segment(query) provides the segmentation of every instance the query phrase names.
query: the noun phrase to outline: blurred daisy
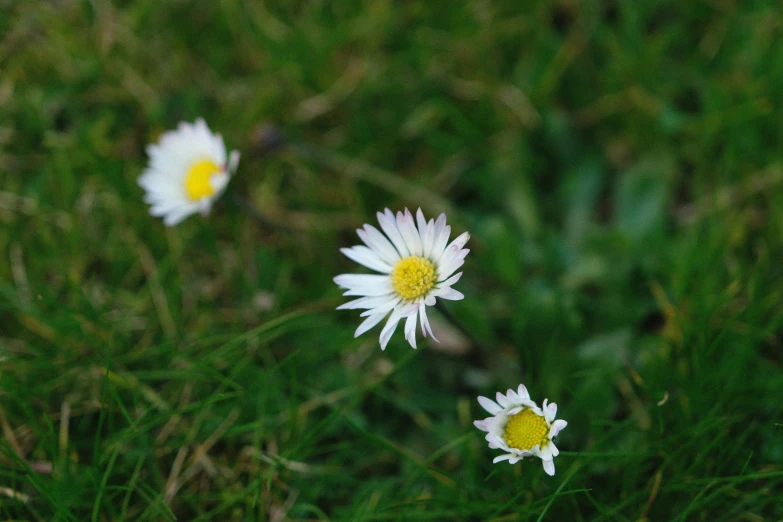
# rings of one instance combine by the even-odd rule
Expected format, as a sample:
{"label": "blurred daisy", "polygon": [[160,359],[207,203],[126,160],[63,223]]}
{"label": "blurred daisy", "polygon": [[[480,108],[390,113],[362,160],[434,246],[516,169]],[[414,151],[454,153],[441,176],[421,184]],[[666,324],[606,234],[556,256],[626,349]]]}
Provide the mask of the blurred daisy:
{"label": "blurred daisy", "polygon": [[203,216],[208,214],[214,201],[221,195],[237,166],[239,159],[239,151],[232,151],[227,161],[226,149],[221,135],[212,133],[201,118],[193,124],[182,122],[175,131],[164,132],[157,144],[148,145],[146,149],[149,157],[149,165],[137,182],[146,192],[144,200],[151,205],[150,212],[153,216],[162,217],[165,225],[174,226],[193,213],[200,212]]}
{"label": "blurred daisy", "polygon": [[421,324],[422,335],[434,337],[426,313],[426,307],[435,305],[436,299],[461,300],[465,295],[450,287],[461,278],[462,272],[452,275],[462,265],[469,250],[463,248],[470,236],[466,231],[447,245],[451,229],[446,223],[446,217],[443,213],[435,220],[426,221],[421,210],[416,211],[416,220],[408,209],[395,215],[388,209],[383,213],[377,212],[379,224],[385,235],[368,223],[356,232],[365,245],[341,249],[342,253],[356,262],[377,272],[382,275],[345,274],[335,277],[333,281],[346,290],[344,296],[360,296],[360,298],[341,305],[337,309],[365,309],[361,316],[366,318],[355,331],[355,338],[377,325],[388,315],[388,319],[380,334],[381,349],[385,348],[400,321],[405,319],[404,331],[405,339],[416,349],[416,332],[417,319]]}
{"label": "blurred daisy", "polygon": [[478,403],[493,416],[479,421],[474,421],[474,425],[481,430],[487,432],[486,438],[491,449],[500,449],[507,453],[494,458],[493,464],[506,460],[513,464],[526,457],[538,457],[542,459],[545,472],[552,477],[555,472],[553,460],[560,452],[552,441],[567,424],[565,420],[555,420],[558,405],[554,403],[548,404],[545,398],[541,409],[531,399],[525,386],[520,384],[516,392],[509,389],[505,395],[499,392],[496,396],[497,403],[483,396],[478,397]]}

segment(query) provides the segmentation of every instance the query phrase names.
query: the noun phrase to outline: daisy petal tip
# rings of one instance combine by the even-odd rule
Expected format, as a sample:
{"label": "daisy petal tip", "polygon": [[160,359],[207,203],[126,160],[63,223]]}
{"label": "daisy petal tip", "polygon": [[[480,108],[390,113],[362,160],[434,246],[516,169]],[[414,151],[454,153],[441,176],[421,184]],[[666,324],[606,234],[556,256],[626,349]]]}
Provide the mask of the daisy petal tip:
{"label": "daisy petal tip", "polygon": [[557,410],[557,403],[550,403],[549,405],[544,407],[545,416],[548,422],[553,422],[556,416]]}
{"label": "daisy petal tip", "polygon": [[241,154],[238,150],[232,150],[229,155],[229,159],[227,164],[226,169],[229,174],[233,175],[236,171],[240,162]]}
{"label": "daisy petal tip", "polygon": [[567,422],[561,419],[558,419],[553,422],[551,427],[549,436],[552,438],[556,437],[568,424]]}
{"label": "daisy petal tip", "polygon": [[499,413],[503,409],[499,405],[490,399],[480,395],[477,399],[479,403],[486,411],[492,415]]}
{"label": "daisy petal tip", "polygon": [[493,464],[496,464],[513,458],[513,455],[509,454],[504,454],[506,455],[501,455],[494,458],[493,460]]}

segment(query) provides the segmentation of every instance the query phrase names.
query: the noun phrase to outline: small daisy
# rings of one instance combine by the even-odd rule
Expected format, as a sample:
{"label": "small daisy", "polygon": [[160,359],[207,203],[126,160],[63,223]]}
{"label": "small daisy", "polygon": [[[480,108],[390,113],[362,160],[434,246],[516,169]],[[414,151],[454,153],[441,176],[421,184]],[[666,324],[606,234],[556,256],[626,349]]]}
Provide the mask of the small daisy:
{"label": "small daisy", "polygon": [[146,149],[149,157],[149,165],[137,181],[146,192],[144,200],[151,205],[150,214],[157,217],[162,217],[165,225],[174,226],[190,215],[199,212],[203,215],[208,214],[214,201],[221,195],[237,166],[239,159],[239,151],[232,151],[227,161],[226,149],[221,134],[212,134],[203,119],[199,119],[193,124],[181,122],[176,131],[165,132],[161,137],[158,144],[148,145]]}
{"label": "small daisy", "polygon": [[520,384],[516,392],[509,389],[505,395],[499,392],[496,396],[497,403],[483,396],[478,397],[479,404],[493,416],[479,421],[474,421],[474,425],[481,430],[487,432],[486,438],[491,449],[501,449],[507,453],[494,458],[493,463],[508,460],[511,465],[526,457],[538,457],[542,459],[545,472],[552,477],[555,472],[553,459],[560,453],[552,440],[568,425],[565,420],[555,420],[558,405],[554,403],[548,404],[545,398],[541,409],[532,401],[525,386]]}
{"label": "small daisy", "polygon": [[395,215],[387,208],[384,213],[377,212],[378,221],[385,235],[368,223],[356,231],[365,245],[341,249],[342,253],[356,262],[383,275],[349,274],[339,275],[333,279],[339,286],[347,290],[343,295],[361,297],[342,305],[337,309],[365,309],[361,316],[366,318],[354,333],[356,338],[390,316],[380,334],[381,349],[385,348],[400,321],[405,318],[404,337],[416,349],[416,331],[417,317],[421,324],[422,335],[434,337],[426,313],[426,307],[435,305],[436,299],[461,300],[465,295],[450,287],[461,278],[462,272],[452,275],[462,265],[469,250],[463,248],[470,236],[466,231],[447,245],[451,229],[446,223],[446,217],[443,213],[435,220],[426,221],[421,210],[417,211],[415,219],[408,209]]}

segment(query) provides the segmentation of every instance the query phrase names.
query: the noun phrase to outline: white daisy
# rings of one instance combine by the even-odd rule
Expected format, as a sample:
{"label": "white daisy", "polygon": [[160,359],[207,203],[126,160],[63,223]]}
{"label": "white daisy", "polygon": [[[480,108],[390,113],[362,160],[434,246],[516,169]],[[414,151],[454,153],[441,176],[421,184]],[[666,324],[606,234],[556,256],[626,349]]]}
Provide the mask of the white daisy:
{"label": "white daisy", "polygon": [[208,214],[214,201],[221,195],[237,166],[239,159],[239,151],[232,151],[227,161],[226,147],[220,134],[213,134],[201,118],[193,124],[182,122],[175,131],[165,132],[161,137],[158,144],[149,144],[146,149],[149,157],[149,165],[137,181],[146,192],[144,200],[151,205],[150,212],[152,216],[163,217],[165,226],[173,226],[192,214],[199,212],[203,215]]}
{"label": "white daisy", "polygon": [[542,459],[545,472],[552,477],[555,472],[553,459],[560,453],[552,440],[568,425],[565,420],[555,420],[557,405],[553,403],[547,404],[546,398],[540,408],[531,399],[525,386],[520,384],[516,392],[509,389],[505,395],[499,392],[496,396],[497,403],[483,396],[478,397],[479,404],[493,416],[479,421],[474,421],[474,425],[481,430],[487,432],[486,439],[491,449],[501,449],[507,453],[494,458],[493,464],[506,460],[513,464],[526,457],[538,457]]}
{"label": "white daisy", "polygon": [[357,337],[390,316],[380,334],[381,349],[385,348],[400,321],[405,318],[404,332],[406,340],[415,348],[417,317],[421,324],[422,335],[434,337],[426,313],[426,307],[435,305],[436,299],[461,300],[465,295],[450,287],[461,278],[462,272],[452,275],[462,265],[469,250],[463,248],[470,236],[465,232],[447,245],[451,229],[446,223],[446,217],[443,213],[435,220],[426,221],[421,210],[417,211],[415,219],[408,209],[395,215],[387,208],[384,213],[377,212],[378,221],[385,235],[368,223],[356,231],[365,245],[341,249],[343,255],[383,275],[349,274],[339,275],[333,279],[339,286],[346,289],[345,296],[362,296],[341,306],[337,309],[367,309],[360,315],[366,318],[354,333]]}

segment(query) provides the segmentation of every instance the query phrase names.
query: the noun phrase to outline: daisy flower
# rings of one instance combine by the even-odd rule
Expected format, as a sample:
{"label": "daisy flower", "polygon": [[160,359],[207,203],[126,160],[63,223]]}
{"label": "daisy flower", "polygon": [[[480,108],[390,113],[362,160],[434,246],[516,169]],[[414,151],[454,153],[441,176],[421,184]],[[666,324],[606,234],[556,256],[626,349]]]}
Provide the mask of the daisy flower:
{"label": "daisy flower", "polygon": [[365,309],[361,316],[366,318],[354,333],[357,337],[377,325],[388,315],[388,319],[380,334],[381,349],[385,348],[400,321],[405,319],[404,331],[405,339],[416,349],[416,325],[419,320],[423,337],[431,336],[435,340],[426,312],[426,307],[435,305],[436,299],[459,300],[464,298],[463,294],[451,288],[461,277],[462,272],[452,275],[462,265],[469,250],[463,248],[470,236],[466,231],[447,245],[451,229],[446,223],[446,217],[443,213],[435,220],[426,221],[420,208],[415,218],[408,209],[395,215],[387,208],[383,213],[377,212],[377,218],[383,233],[371,225],[367,224],[356,232],[365,245],[341,249],[342,254],[381,275],[345,274],[335,277],[333,281],[346,290],[343,295],[360,297],[338,307],[338,309]]}
{"label": "daisy flower", "polygon": [[157,217],[162,217],[165,225],[174,226],[190,215],[199,212],[203,215],[207,215],[216,199],[221,195],[237,166],[239,159],[239,151],[232,151],[227,161],[226,147],[220,134],[213,134],[201,118],[193,124],[181,122],[176,130],[165,132],[161,137],[158,144],[149,144],[146,149],[149,157],[148,167],[138,179],[138,183],[146,192],[144,200],[151,205],[150,214]]}
{"label": "daisy flower", "polygon": [[504,394],[497,392],[496,402],[482,396],[477,397],[479,404],[493,416],[483,420],[473,421],[476,427],[487,433],[486,438],[491,449],[502,449],[505,453],[493,459],[494,464],[508,459],[510,464],[514,464],[526,457],[538,457],[542,459],[545,472],[552,477],[555,472],[553,459],[560,453],[552,440],[568,425],[565,420],[555,420],[557,405],[553,403],[547,404],[546,398],[540,408],[531,399],[525,386],[520,384],[516,392],[510,389]]}

